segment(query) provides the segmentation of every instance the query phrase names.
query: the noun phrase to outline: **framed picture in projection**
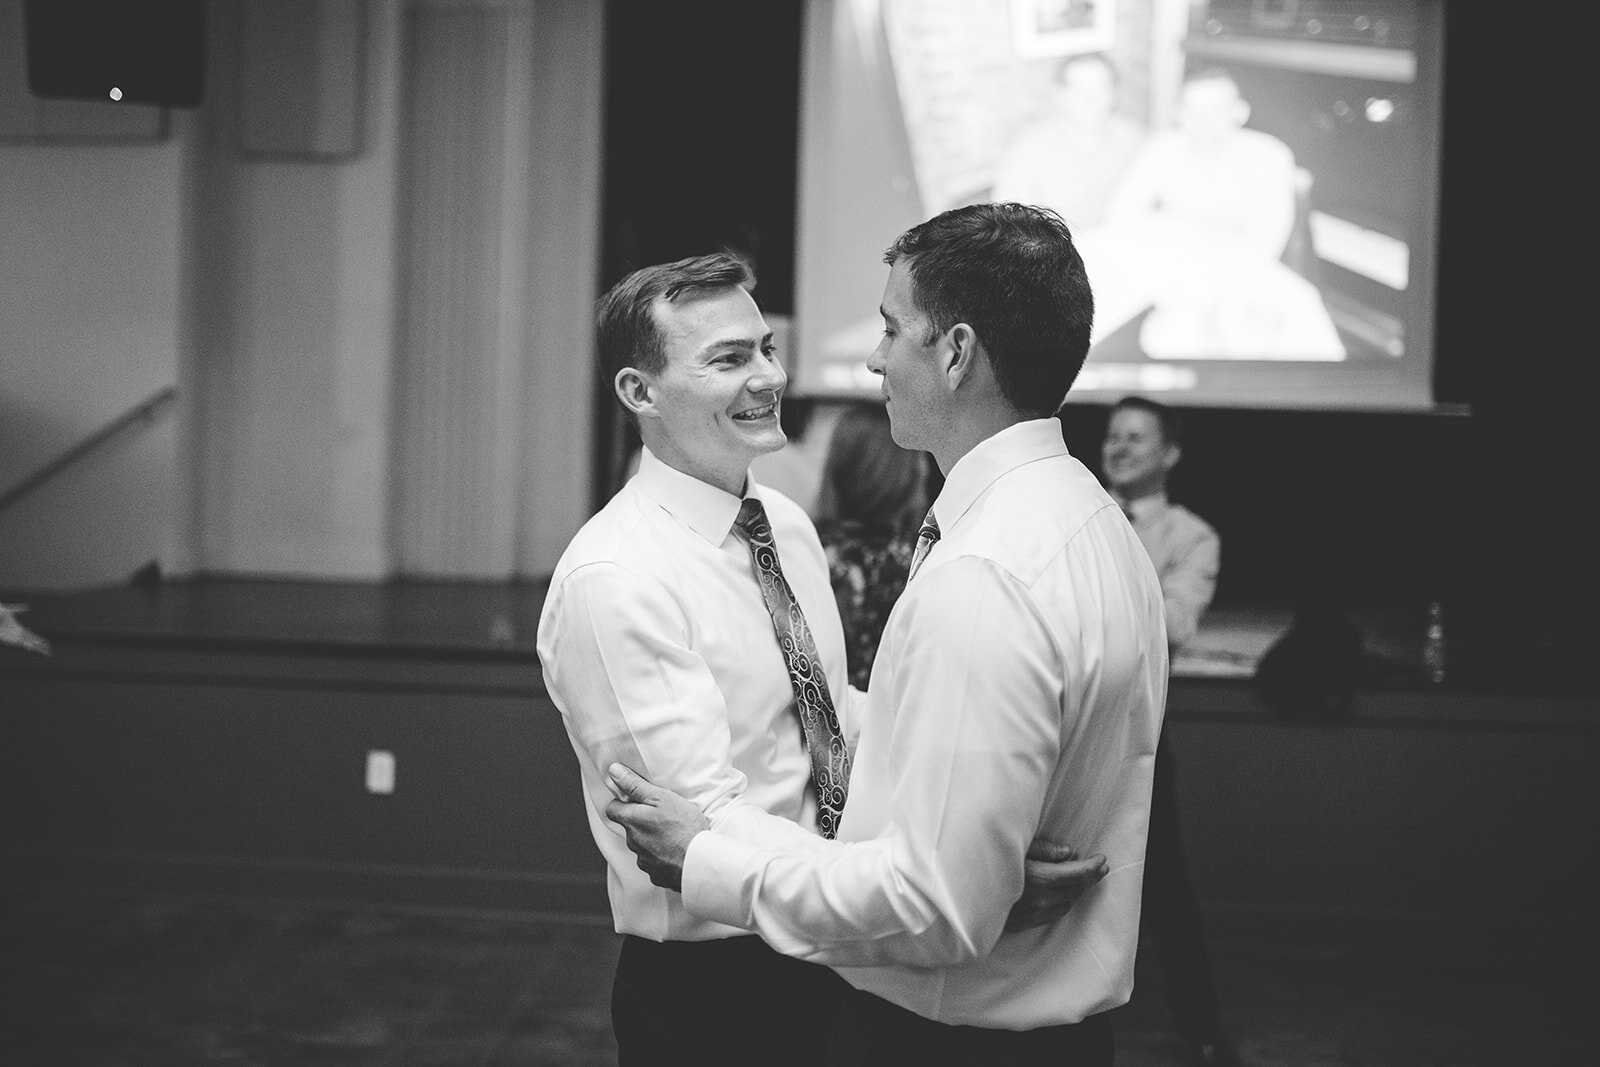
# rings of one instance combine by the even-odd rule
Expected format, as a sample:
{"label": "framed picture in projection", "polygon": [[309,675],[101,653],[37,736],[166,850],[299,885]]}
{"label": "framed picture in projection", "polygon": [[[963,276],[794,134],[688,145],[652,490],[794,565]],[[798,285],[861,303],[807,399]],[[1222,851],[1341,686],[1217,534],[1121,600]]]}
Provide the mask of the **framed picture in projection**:
{"label": "framed picture in projection", "polygon": [[1110,0],[1011,0],[1011,10],[1014,47],[1017,55],[1026,58],[1056,57],[1109,49],[1113,43],[1115,23],[1115,3]]}

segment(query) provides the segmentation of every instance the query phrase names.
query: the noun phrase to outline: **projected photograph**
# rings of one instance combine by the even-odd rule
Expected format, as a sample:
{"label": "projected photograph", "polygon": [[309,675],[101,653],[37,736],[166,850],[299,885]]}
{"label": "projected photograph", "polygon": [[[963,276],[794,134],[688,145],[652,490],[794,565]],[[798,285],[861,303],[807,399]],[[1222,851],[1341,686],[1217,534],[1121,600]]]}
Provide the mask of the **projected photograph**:
{"label": "projected photograph", "polygon": [[797,389],[825,396],[877,391],[862,363],[876,342],[882,251],[902,229],[947,208],[986,200],[1015,200],[1054,208],[1068,221],[1084,257],[1096,296],[1095,343],[1072,398],[1107,401],[1129,392],[1161,393],[1174,402],[1209,406],[1407,409],[1430,408],[1443,5],[1421,0],[1332,5],[1286,0],[993,0],[815,0],[807,10],[794,363]]}
{"label": "projected photograph", "polygon": [[1061,55],[1111,47],[1113,39],[1116,0],[1034,0],[1011,4],[1014,37],[1018,54],[1030,57]]}

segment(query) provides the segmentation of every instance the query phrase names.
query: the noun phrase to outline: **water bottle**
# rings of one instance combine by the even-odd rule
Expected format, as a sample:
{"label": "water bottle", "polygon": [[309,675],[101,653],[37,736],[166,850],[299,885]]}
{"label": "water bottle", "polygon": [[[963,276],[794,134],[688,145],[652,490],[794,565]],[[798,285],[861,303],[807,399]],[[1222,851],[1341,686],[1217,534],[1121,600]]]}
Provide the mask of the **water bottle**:
{"label": "water bottle", "polygon": [[1444,683],[1446,664],[1446,647],[1442,604],[1437,600],[1433,600],[1429,605],[1422,649],[1422,672],[1424,681],[1433,684]]}

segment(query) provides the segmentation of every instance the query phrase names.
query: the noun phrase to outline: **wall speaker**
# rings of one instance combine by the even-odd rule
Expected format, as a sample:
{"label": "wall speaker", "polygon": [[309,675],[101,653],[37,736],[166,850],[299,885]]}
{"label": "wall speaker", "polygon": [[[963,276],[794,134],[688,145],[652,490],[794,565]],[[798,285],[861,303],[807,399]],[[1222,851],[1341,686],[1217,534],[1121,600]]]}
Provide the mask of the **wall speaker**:
{"label": "wall speaker", "polygon": [[205,48],[205,0],[164,0],[158,3],[141,3],[128,0],[24,0],[23,17],[26,41],[27,75],[30,92],[42,99],[125,102],[171,108],[196,108],[202,101]]}

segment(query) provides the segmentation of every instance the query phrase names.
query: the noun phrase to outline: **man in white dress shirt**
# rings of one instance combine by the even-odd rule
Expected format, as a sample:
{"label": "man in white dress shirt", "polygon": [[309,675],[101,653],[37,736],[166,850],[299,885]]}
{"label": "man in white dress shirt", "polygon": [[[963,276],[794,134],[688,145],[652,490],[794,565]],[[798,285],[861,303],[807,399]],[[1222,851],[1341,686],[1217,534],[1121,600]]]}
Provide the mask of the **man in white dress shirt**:
{"label": "man in white dress shirt", "polygon": [[[751,499],[760,501],[790,593],[807,622],[845,745],[854,748],[860,691],[849,688],[844,641],[823,550],[811,521],[795,502],[747,477],[751,460],[785,445],[778,405],[787,380],[773,349],[772,334],[750,294],[753,278],[744,262],[722,253],[644,268],[619,281],[600,302],[597,341],[619,401],[639,430],[643,446],[637,473],[576,535],[554,572],[541,616],[537,645],[549,694],[561,712],[580,765],[591,831],[608,865],[608,888],[616,929],[625,936],[613,987],[613,1021],[621,1063],[816,1063],[843,986],[830,968],[777,954],[745,929],[688,913],[678,895],[653,886],[632,860],[620,828],[603,816],[611,798],[604,769],[615,760],[641,769],[711,812],[737,806],[734,819],[756,813],[806,837],[818,833],[819,808],[808,743],[796,711],[796,694],[737,518]],[[1040,893],[1017,921],[1033,921],[1067,905],[1095,875],[1100,857],[1074,862],[1032,867]],[[796,1018],[818,1023],[796,1031]]]}
{"label": "man in white dress shirt", "polygon": [[[624,796],[607,807],[656,884],[680,889],[687,914],[753,931],[788,956],[835,965],[850,984],[829,1062],[885,1062],[1110,1064],[1113,1054],[1109,1011],[1130,999],[1153,766],[1166,695],[1168,658],[1158,577],[1127,520],[1091,472],[1065,449],[1056,413],[1087,353],[1094,310],[1082,261],[1061,218],[1046,210],[1006,202],[955,208],[905,232],[884,256],[891,270],[880,309],[886,333],[867,365],[881,376],[896,442],[932,453],[946,479],[926,525],[930,543],[887,623],[868,688],[848,802],[836,840],[827,841],[734,802],[705,810],[634,774],[624,758],[610,770]],[[1024,851],[1035,834],[1105,854],[1110,872],[1062,917],[1037,929],[1007,929],[1007,908],[1021,891]]]}
{"label": "man in white dress shirt", "polygon": [[[1106,487],[1127,515],[1154,565],[1163,591],[1169,650],[1173,654],[1194,638],[1215,594],[1220,565],[1220,537],[1213,526],[1189,509],[1168,499],[1168,477],[1183,456],[1183,418],[1177,410],[1143,396],[1130,394],[1111,406],[1101,450]],[[1162,967],[1166,995],[1188,1062],[1199,1067],[1239,1067],[1238,1051],[1223,1027],[1202,916],[1188,872],[1181,836],[1174,757],[1164,729],[1158,743],[1141,917],[1144,940]]]}

